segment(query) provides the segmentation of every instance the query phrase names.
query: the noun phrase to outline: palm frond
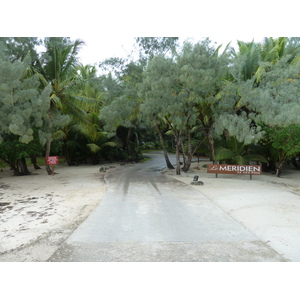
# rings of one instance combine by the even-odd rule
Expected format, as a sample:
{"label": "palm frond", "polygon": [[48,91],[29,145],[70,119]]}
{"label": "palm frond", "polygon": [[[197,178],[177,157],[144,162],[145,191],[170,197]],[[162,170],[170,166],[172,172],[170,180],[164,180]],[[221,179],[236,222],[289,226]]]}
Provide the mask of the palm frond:
{"label": "palm frond", "polygon": [[234,159],[232,158],[236,156],[235,155],[234,152],[229,149],[225,148],[221,146],[220,146],[215,149],[215,159],[219,161],[229,159]]}
{"label": "palm frond", "polygon": [[244,165],[248,163],[247,159],[245,157],[238,155],[240,156],[236,156],[232,158],[233,162],[236,164],[240,165]]}
{"label": "palm frond", "polygon": [[52,138],[55,140],[61,140],[66,139],[66,133],[62,130],[58,130],[52,134]]}
{"label": "palm frond", "polygon": [[102,144],[102,148],[106,146],[113,147],[119,147],[119,144],[118,143],[113,141],[110,141]]}
{"label": "palm frond", "polygon": [[101,148],[97,145],[93,143],[89,143],[91,144],[87,144],[87,146],[90,150],[92,153],[96,153],[100,151]]}
{"label": "palm frond", "polygon": [[251,161],[257,161],[266,163],[269,161],[266,158],[261,155],[255,154],[252,154],[248,155],[244,156],[244,157],[247,162],[247,163]]}
{"label": "palm frond", "polygon": [[104,103],[102,100],[89,97],[85,96],[77,95],[72,95],[72,98],[75,99],[78,104],[83,110],[88,111],[97,111],[102,107]]}
{"label": "palm frond", "polygon": [[57,94],[53,94],[50,96],[50,100],[57,108],[62,109],[63,105],[60,98],[55,95]]}

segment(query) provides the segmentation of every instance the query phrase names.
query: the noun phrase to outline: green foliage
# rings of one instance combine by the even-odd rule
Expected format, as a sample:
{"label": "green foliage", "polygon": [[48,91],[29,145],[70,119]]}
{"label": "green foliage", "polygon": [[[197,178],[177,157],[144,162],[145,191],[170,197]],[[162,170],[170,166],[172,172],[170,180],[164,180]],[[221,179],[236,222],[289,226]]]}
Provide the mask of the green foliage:
{"label": "green foliage", "polygon": [[271,143],[272,147],[280,151],[281,153],[281,158],[290,159],[299,154],[300,152],[300,125],[290,125],[282,128],[275,126],[277,127],[269,127],[265,129],[266,133],[265,140],[269,143]]}
{"label": "green foliage", "polygon": [[238,41],[239,51],[235,56],[234,64],[232,67],[232,74],[235,79],[244,81],[252,79],[260,65],[261,57],[260,45],[253,41],[249,43],[241,42],[243,41]]}
{"label": "green foliage", "polygon": [[3,140],[2,135],[11,133],[19,136],[22,143],[28,143],[33,140],[33,128],[43,128],[45,116],[49,108],[49,103],[50,85],[41,90],[38,89],[39,85],[39,79],[37,75],[26,77],[26,70],[30,61],[26,58],[24,62],[19,61],[11,62],[7,59],[4,58],[0,60],[0,107],[1,117],[0,142]]}
{"label": "green foliage", "polygon": [[37,138],[27,144],[23,143],[19,141],[18,136],[11,134],[7,134],[9,135],[4,135],[4,141],[0,145],[0,160],[15,169],[16,172],[19,172],[19,175],[24,175],[20,169],[18,164],[21,159],[29,157],[33,155],[43,155],[43,150]]}
{"label": "green foliage", "polygon": [[37,59],[37,55],[36,46],[40,45],[41,44],[41,40],[40,40],[36,37],[0,37],[0,42],[2,42],[5,46],[4,51],[7,58],[12,62],[19,60],[19,61],[23,61],[27,55],[29,55],[31,59],[31,63],[34,65]]}
{"label": "green foliage", "polygon": [[243,143],[239,142],[236,138],[233,137],[226,141],[226,148],[222,146],[220,146],[216,147],[216,154],[215,158],[220,161],[224,161],[228,163],[232,163],[240,165],[249,164],[250,161],[254,161],[263,162],[267,163],[268,162],[266,158],[259,154],[255,153],[248,153],[251,152],[251,147],[248,146]]}
{"label": "green foliage", "polygon": [[[226,142],[216,148],[215,158],[238,164],[256,161],[274,163],[293,158],[300,153],[299,144],[300,108],[300,38],[267,38],[261,43],[238,41],[238,51],[227,48],[222,54],[208,39],[195,43],[185,42],[181,48],[178,44],[178,38],[156,37],[136,37],[136,45],[140,55],[136,62],[132,59],[110,58],[101,63],[100,68],[109,73],[98,77],[95,66],[84,66],[78,62],[78,54],[84,43],[79,40],[72,41],[66,37],[44,38],[45,52],[37,54],[36,47],[41,42],[36,38],[0,38],[0,157],[16,166],[17,161],[34,153],[32,145],[47,144],[47,153],[50,154],[50,143],[53,139],[54,151],[65,155],[69,164],[88,161],[96,163],[101,159],[135,160],[140,158],[141,148],[156,148],[161,140],[165,140],[169,149],[175,146],[185,154],[184,169],[186,169],[186,158],[191,158],[195,151],[207,153],[214,159],[214,143],[226,136]],[[263,148],[255,147],[260,141]],[[160,135],[153,134],[157,130]]]}
{"label": "green foliage", "polygon": [[151,60],[154,56],[161,55],[159,54],[165,55],[169,53],[174,55],[176,53],[176,49],[178,40],[178,37],[136,37],[136,42],[140,48],[140,56],[142,59],[145,55],[146,57],[148,56]]}

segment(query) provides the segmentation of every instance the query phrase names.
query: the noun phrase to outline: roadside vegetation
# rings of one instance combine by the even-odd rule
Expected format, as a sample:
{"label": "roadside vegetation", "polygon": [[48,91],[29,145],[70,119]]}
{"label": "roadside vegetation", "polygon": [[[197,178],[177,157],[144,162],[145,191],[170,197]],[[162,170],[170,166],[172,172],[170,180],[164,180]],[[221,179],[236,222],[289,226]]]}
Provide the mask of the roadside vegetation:
{"label": "roadside vegetation", "polygon": [[[43,38],[0,38],[0,112],[1,116],[0,139],[0,169],[8,165],[15,175],[29,175],[28,164],[38,167],[45,164],[45,156],[62,156],[69,166],[84,163],[97,164],[103,161],[144,161],[143,151],[158,149],[163,151],[168,169],[174,168],[167,157],[170,152],[176,153],[176,174],[189,171],[193,156],[208,156],[214,162],[242,164],[253,162],[262,164],[264,171],[271,171],[279,177],[285,165],[291,163],[296,168],[300,168],[299,158],[300,154],[300,38],[266,37],[261,43],[237,41],[238,46],[235,50],[231,45],[216,45],[208,39],[193,43],[175,38],[136,38],[135,50],[139,53],[125,58],[112,57],[92,65],[82,65],[78,60],[78,55],[84,45],[84,41],[55,37]],[[42,44],[44,48],[43,52],[36,51]],[[46,166],[46,171],[51,174],[50,168]]]}

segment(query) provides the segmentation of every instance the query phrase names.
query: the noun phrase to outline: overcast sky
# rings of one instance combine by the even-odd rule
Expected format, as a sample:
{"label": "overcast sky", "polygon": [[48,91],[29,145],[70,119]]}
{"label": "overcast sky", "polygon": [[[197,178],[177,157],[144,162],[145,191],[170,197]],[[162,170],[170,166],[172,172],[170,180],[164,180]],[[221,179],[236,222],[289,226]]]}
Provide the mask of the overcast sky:
{"label": "overcast sky", "polygon": [[[82,47],[79,54],[81,61],[84,65],[87,64],[97,64],[101,61],[107,58],[114,57],[125,57],[130,54],[133,49],[133,46],[135,42],[135,37],[133,36],[124,37],[120,36],[86,36],[82,35],[80,36],[71,36],[72,40],[79,38],[85,42],[85,46]],[[237,39],[244,41],[250,41],[254,38],[256,42],[257,41],[261,41],[262,37],[250,37],[245,35],[244,37],[220,37],[208,36],[212,41],[217,43],[217,45],[223,44],[225,47],[230,41],[233,46],[237,45],[235,44]],[[198,41],[206,37],[192,37],[194,41]],[[179,37],[179,40],[182,42],[187,39],[187,35],[186,37]]]}
{"label": "overcast sky", "polygon": [[208,37],[219,44],[226,44],[231,41],[241,40],[248,41],[258,37],[269,36],[298,36],[298,16],[297,9],[292,9],[287,3],[291,0],[286,0],[284,5],[279,6],[273,5],[271,9],[268,1],[254,0],[246,5],[237,0],[220,0],[201,2],[187,0],[180,2],[165,0],[140,1],[132,0],[111,0],[106,2],[87,0],[83,2],[76,2],[69,0],[56,0],[43,4],[38,0],[19,1],[16,10],[16,3],[12,1],[6,1],[1,6],[3,13],[0,20],[0,36],[62,36],[82,39],[87,43],[80,53],[83,64],[94,64],[106,58],[115,56],[123,57],[130,53],[134,42],[134,37],[149,36],[164,36],[197,37],[197,41],[204,37]]}

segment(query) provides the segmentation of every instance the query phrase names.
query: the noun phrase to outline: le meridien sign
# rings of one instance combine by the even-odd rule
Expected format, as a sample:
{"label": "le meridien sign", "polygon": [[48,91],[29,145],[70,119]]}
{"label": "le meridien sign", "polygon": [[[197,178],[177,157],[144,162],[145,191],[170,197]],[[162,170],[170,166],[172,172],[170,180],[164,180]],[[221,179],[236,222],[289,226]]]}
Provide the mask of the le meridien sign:
{"label": "le meridien sign", "polygon": [[262,170],[260,165],[236,165],[210,164],[208,165],[207,166],[207,173],[224,174],[230,174],[249,175],[260,175],[262,174]]}

